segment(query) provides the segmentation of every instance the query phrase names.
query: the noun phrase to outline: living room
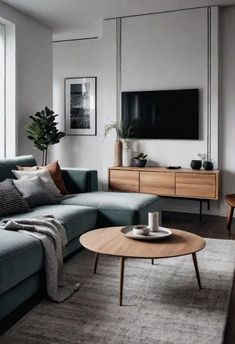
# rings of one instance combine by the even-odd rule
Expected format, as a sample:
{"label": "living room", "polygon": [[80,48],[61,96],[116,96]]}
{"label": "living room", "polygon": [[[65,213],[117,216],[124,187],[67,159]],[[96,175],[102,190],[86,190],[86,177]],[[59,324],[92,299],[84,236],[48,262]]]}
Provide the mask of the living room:
{"label": "living room", "polygon": [[[20,202],[25,211],[11,212],[7,209],[6,185],[2,186],[2,200],[0,242],[0,343],[181,343],[234,343],[235,291],[233,284],[235,260],[235,231],[232,219],[235,202],[235,164],[233,157],[235,115],[234,110],[235,0],[129,0],[125,1],[105,0],[53,0],[49,2],[44,0],[2,0],[0,4],[0,105],[2,116],[2,125],[0,131],[0,184],[6,180],[15,193],[15,203]],[[54,225],[62,242],[59,250],[64,258],[64,265],[59,258],[55,264],[62,264],[55,274],[63,268],[65,281],[70,287],[59,294],[50,288],[54,285],[50,264],[58,252],[51,258],[49,247],[42,236],[42,220],[47,230]],[[39,123],[43,115],[48,116],[46,125],[53,123],[57,136],[46,142],[39,142],[34,123]],[[24,192],[29,193],[33,180],[38,186],[36,199],[31,195],[28,203]],[[16,200],[20,193],[26,203]],[[28,253],[23,258],[16,255],[24,251]],[[156,130],[156,121],[161,121],[160,130]],[[59,188],[61,199],[55,201]]]}

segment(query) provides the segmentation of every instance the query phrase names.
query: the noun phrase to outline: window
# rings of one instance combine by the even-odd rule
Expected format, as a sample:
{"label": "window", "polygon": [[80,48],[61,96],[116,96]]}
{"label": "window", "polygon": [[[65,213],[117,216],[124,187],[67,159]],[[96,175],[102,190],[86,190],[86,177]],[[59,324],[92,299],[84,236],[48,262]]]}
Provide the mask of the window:
{"label": "window", "polygon": [[15,25],[12,23],[0,17],[0,158],[7,157],[12,157],[16,155],[16,140],[17,136],[16,127],[16,88],[15,57]]}
{"label": "window", "polygon": [[5,43],[6,40],[5,27],[4,25],[0,24],[0,156],[1,158],[6,156],[6,148],[5,131],[6,125],[5,121],[6,109],[6,97],[5,92],[6,88],[5,67],[6,63],[5,62],[5,58],[6,54],[5,49],[6,44]]}

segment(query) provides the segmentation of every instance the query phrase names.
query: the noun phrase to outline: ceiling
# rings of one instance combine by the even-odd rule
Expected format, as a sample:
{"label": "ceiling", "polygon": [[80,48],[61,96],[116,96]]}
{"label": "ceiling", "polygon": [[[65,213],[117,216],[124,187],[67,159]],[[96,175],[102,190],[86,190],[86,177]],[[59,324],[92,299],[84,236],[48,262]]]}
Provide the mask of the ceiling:
{"label": "ceiling", "polygon": [[223,6],[235,4],[235,0],[32,0],[1,0],[5,3],[25,13],[40,22],[52,28],[54,40],[73,39],[85,37],[92,37],[102,35],[102,21],[106,18],[124,16],[136,14],[150,13],[160,11],[212,5],[219,5]]}

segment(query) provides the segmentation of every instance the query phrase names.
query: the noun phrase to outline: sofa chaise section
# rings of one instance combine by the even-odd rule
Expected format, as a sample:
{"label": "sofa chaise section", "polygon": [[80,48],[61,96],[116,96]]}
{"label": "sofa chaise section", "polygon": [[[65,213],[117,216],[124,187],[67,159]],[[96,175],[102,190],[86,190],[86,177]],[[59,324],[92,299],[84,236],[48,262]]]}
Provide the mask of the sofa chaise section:
{"label": "sofa chaise section", "polygon": [[97,220],[96,227],[101,227],[137,224],[148,224],[148,212],[161,211],[161,199],[157,196],[146,194],[111,192],[98,192],[81,193],[70,197],[62,201],[60,204],[84,206],[89,206],[97,209]]}

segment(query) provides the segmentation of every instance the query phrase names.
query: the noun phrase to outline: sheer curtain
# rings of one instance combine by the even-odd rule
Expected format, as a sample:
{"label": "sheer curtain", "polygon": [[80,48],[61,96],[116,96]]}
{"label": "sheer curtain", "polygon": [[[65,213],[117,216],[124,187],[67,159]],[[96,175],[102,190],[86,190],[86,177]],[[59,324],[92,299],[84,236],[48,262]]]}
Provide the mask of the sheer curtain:
{"label": "sheer curtain", "polygon": [[6,122],[5,118],[6,114],[6,106],[5,102],[6,98],[5,89],[6,91],[5,72],[5,45],[6,47],[5,40],[5,26],[1,24],[0,25],[0,158],[5,157],[6,153],[6,136],[5,132],[6,126]]}

